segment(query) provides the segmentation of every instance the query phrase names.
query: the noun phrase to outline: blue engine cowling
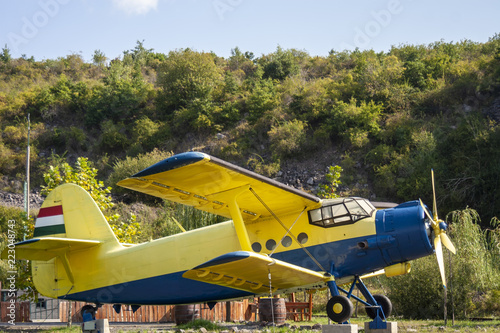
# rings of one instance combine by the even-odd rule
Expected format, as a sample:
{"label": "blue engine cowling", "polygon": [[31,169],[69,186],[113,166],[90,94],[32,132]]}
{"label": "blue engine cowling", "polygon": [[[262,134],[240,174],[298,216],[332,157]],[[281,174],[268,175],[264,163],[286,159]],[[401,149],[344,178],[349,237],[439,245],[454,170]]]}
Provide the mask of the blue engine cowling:
{"label": "blue engine cowling", "polygon": [[370,239],[370,243],[376,241],[376,245],[381,251],[383,258],[387,265],[390,265],[415,259],[432,254],[434,251],[430,239],[430,227],[428,223],[425,219],[425,213],[419,201],[415,200],[401,204],[393,208],[381,210],[376,213],[376,239]]}

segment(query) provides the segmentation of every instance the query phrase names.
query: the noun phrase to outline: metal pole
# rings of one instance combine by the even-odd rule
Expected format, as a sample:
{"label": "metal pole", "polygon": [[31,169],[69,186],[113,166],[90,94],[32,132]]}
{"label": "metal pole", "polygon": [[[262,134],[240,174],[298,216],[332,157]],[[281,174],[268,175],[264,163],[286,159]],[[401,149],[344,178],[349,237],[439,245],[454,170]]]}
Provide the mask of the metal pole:
{"label": "metal pole", "polygon": [[[330,288],[327,288],[327,302],[330,298]],[[332,322],[329,316],[327,316],[328,318],[328,325],[331,325],[332,323]]]}
{"label": "metal pole", "polygon": [[26,184],[25,203],[25,210],[28,218],[29,220],[30,212],[30,115],[28,112],[28,119],[27,117],[28,123],[27,144],[26,166]]}
{"label": "metal pole", "polygon": [[448,252],[449,256],[449,273],[450,271],[449,280],[450,296],[451,300],[452,314],[452,325],[455,325],[455,316],[454,310],[455,312],[454,306],[453,293],[452,284],[453,280],[452,261],[451,252]]}

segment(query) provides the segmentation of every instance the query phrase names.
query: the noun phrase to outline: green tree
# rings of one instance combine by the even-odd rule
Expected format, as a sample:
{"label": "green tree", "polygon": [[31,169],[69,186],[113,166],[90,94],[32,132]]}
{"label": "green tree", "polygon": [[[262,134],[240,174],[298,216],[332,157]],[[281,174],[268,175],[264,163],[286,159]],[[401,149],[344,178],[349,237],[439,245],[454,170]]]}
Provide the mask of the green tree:
{"label": "green tree", "polygon": [[337,192],[338,187],[343,183],[340,180],[341,174],[343,170],[338,164],[334,166],[329,166],[327,174],[325,176],[326,184],[320,184],[317,194],[319,197],[327,199],[338,198],[339,196]]}
{"label": "green tree", "polygon": [[98,50],[95,50],[92,58],[93,62],[96,66],[103,67],[105,66],[108,59],[107,58],[103,52],[101,50],[97,49]]}
{"label": "green tree", "polygon": [[196,100],[206,103],[211,101],[212,95],[217,87],[223,84],[222,70],[218,67],[212,54],[196,52],[190,49],[170,52],[167,58],[161,65],[158,72],[158,84],[162,89],[159,95],[159,101],[170,112],[177,109],[183,108],[188,108]]}
{"label": "green tree", "polygon": [[275,86],[271,79],[264,79],[257,82],[251,92],[247,99],[245,104],[249,114],[248,118],[251,123],[255,123],[263,116],[266,111],[269,111],[277,107],[279,103],[279,95]]}
{"label": "green tree", "polygon": [[288,77],[298,74],[300,69],[298,61],[300,56],[304,57],[306,54],[298,55],[292,50],[284,50],[278,45],[276,52],[271,54],[267,56],[264,56],[259,59],[259,62],[263,68],[264,72],[263,77],[273,79],[279,80],[283,80]]}
{"label": "green tree", "polygon": [[150,84],[146,83],[139,69],[135,69],[118,60],[112,62],[108,69],[105,70],[106,75],[103,79],[103,85],[98,85],[94,87],[87,102],[85,120],[86,126],[91,127],[100,124],[105,120],[109,119],[115,122],[126,120],[139,113],[144,109],[147,103],[153,96],[153,88]]}
{"label": "green tree", "polygon": [[[325,110],[323,114],[319,117],[322,121],[317,134],[326,135],[333,139],[339,138],[356,145],[356,141],[363,137],[367,139],[369,135],[374,136],[378,134],[380,130],[379,123],[383,109],[382,104],[377,104],[372,101],[368,102],[362,101],[358,104],[357,99],[351,99],[349,103],[340,101],[331,107]],[[361,145],[365,145],[362,141]]]}
{"label": "green tree", "polygon": [[5,63],[9,63],[11,60],[12,59],[9,48],[8,47],[6,43],[5,45],[2,49],[2,51],[0,54],[0,60]]}

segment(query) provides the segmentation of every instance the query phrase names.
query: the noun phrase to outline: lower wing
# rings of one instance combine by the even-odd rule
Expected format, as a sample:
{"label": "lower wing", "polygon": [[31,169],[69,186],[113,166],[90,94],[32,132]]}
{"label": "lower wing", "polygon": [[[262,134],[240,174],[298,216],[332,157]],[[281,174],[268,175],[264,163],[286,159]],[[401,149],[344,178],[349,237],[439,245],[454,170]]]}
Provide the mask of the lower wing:
{"label": "lower wing", "polygon": [[311,286],[315,284],[321,285],[325,282],[334,279],[328,274],[314,271],[282,261],[271,258],[265,255],[244,251],[238,251],[225,254],[185,272],[182,277],[190,279],[232,288],[249,292],[255,294],[262,294],[272,292],[279,290],[291,289],[302,286]]}

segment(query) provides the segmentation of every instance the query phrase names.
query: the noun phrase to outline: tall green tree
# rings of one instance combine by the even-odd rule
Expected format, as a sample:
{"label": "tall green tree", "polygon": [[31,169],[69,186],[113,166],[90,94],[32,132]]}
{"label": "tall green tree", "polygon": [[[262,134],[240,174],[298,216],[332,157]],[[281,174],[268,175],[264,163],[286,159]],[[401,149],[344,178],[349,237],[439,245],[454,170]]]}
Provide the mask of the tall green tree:
{"label": "tall green tree", "polygon": [[190,49],[169,52],[167,59],[160,66],[158,73],[158,84],[162,90],[159,97],[161,102],[166,108],[167,112],[182,108],[187,108],[196,101],[209,102],[217,88],[223,84],[223,70],[217,66],[213,55],[209,53],[197,52]]}

